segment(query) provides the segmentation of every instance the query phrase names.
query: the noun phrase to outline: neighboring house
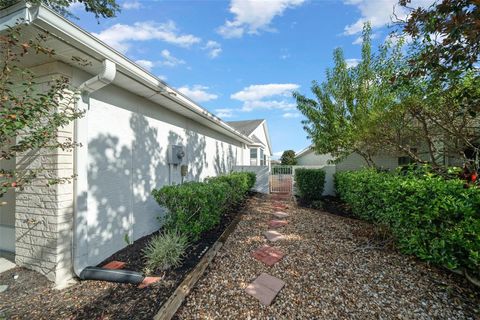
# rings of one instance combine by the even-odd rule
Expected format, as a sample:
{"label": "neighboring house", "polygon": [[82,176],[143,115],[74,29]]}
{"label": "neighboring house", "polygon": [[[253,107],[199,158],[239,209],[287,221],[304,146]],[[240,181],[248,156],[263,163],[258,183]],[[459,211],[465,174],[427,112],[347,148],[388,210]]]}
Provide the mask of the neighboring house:
{"label": "neighboring house", "polygon": [[[311,145],[296,154],[295,157],[297,160],[297,165],[302,166],[322,166],[331,165],[331,161],[335,159],[329,154],[316,154]],[[366,162],[358,153],[353,153],[335,165],[336,171],[342,171],[353,170],[368,167]],[[406,157],[400,157],[386,153],[382,154],[379,154],[372,157],[377,166],[386,169],[392,170],[403,164],[404,158]]]}
{"label": "neighboring house", "polygon": [[270,161],[272,154],[271,145],[266,121],[263,119],[259,119],[255,120],[235,121],[226,122],[232,127],[246,136],[248,136],[254,143],[249,146],[249,153],[246,154],[243,162],[253,166],[270,166]]}
{"label": "neighboring house", "polygon": [[[35,71],[37,82],[47,87],[52,77],[65,76],[81,95],[76,107],[87,110],[85,116],[60,132],[59,139],[71,138],[83,144],[74,151],[39,152],[34,162],[24,164],[31,168],[47,166],[54,168],[51,178],[78,175],[72,183],[47,187],[42,180],[7,196],[8,204],[0,207],[0,251],[14,255],[16,264],[41,272],[60,287],[87,266],[97,264],[126,245],[125,239],[132,241],[158,230],[163,211],[151,196],[152,189],[185,181],[200,181],[207,177],[229,172],[234,166],[265,165],[272,154],[265,120],[254,120],[245,132],[238,123],[227,124],[95,37],[46,7],[19,3],[0,11],[0,32],[23,18],[22,36],[29,39],[43,30],[48,31],[47,43],[57,54],[51,57],[28,55],[22,63]],[[24,158],[18,157],[15,162],[1,163],[2,167],[19,165]],[[255,158],[251,150],[257,150]]]}

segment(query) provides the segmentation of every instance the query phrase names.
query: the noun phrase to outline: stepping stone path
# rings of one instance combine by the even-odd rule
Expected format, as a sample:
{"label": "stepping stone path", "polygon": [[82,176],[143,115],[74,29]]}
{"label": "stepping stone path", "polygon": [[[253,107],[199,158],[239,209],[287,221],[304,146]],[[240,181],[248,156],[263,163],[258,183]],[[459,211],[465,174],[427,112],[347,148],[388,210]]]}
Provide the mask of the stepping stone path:
{"label": "stepping stone path", "polygon": [[284,238],[284,236],[280,233],[276,231],[272,230],[269,230],[264,233],[264,234],[267,239],[272,242],[275,242]]}
{"label": "stepping stone path", "polygon": [[271,266],[278,262],[283,258],[284,254],[283,252],[275,248],[271,247],[267,245],[264,245],[255,251],[251,254],[253,257],[269,266]]}
{"label": "stepping stone path", "polygon": [[[249,284],[245,290],[246,292],[259,300],[264,305],[269,306],[286,283],[282,280],[262,272],[253,282]],[[265,245],[250,254],[251,256],[269,266],[272,266],[284,257],[284,253],[281,250]],[[277,211],[271,213],[278,218],[283,219],[289,216],[289,214],[280,210],[287,210],[288,206],[280,202],[273,202],[273,209]],[[267,230],[264,234],[269,241],[273,242],[284,239],[284,235],[274,230]],[[289,221],[283,220],[276,220],[275,219],[268,221],[269,228],[278,228],[287,225]],[[272,200],[289,200],[287,199],[283,199],[279,196],[272,196]]]}
{"label": "stepping stone path", "polygon": [[267,306],[271,304],[273,300],[285,284],[285,282],[275,277],[269,275],[265,273],[263,273],[255,279],[251,284],[249,284],[245,290],[246,292],[259,300],[263,304]]}
{"label": "stepping stone path", "polygon": [[162,279],[159,277],[145,277],[143,281],[138,285],[138,288],[141,289],[146,288],[148,286],[152,285],[152,284],[157,282]]}
{"label": "stepping stone path", "polygon": [[112,261],[101,267],[105,269],[114,270],[123,269],[126,263],[125,262],[117,261]]}
{"label": "stepping stone path", "polygon": [[278,218],[285,218],[289,216],[289,214],[285,212],[281,211],[277,211],[272,214]]}
{"label": "stepping stone path", "polygon": [[268,222],[268,226],[272,228],[277,228],[282,227],[288,224],[288,221],[282,220],[271,220]]}

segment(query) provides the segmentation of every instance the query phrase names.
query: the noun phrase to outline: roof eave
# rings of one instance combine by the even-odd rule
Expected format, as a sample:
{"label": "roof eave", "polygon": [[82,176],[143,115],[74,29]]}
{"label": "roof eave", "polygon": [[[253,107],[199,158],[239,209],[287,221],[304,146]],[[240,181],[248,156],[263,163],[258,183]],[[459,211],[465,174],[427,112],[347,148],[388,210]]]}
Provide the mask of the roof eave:
{"label": "roof eave", "polygon": [[57,35],[59,34],[63,35],[62,40],[75,39],[70,44],[78,48],[78,43],[93,54],[112,61],[117,65],[119,71],[133,78],[138,82],[148,88],[155,91],[168,93],[173,92],[176,97],[169,98],[177,103],[182,107],[207,120],[211,128],[221,132],[228,132],[231,137],[243,143],[250,144],[254,142],[248,137],[237,131],[222,120],[195,103],[187,97],[168,85],[163,81],[142,68],[119,52],[109,46],[89,33],[77,26],[43,5],[32,5],[22,1],[2,10],[0,16],[0,31],[5,30],[7,26],[15,24],[18,19],[22,19],[24,24],[34,24],[48,31],[54,30]]}

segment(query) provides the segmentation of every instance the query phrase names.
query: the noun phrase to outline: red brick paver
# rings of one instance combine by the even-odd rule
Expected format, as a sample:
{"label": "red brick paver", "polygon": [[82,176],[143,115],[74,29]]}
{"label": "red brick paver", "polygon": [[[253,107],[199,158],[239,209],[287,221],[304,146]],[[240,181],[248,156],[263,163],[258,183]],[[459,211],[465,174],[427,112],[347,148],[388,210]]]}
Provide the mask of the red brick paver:
{"label": "red brick paver", "polygon": [[264,234],[266,238],[270,241],[274,242],[280,240],[281,240],[285,237],[282,234],[274,230],[269,230],[264,233]]}
{"label": "red brick paver", "polygon": [[264,245],[255,251],[251,253],[252,257],[253,257],[269,266],[271,266],[278,262],[283,258],[284,254],[283,252],[275,248],[271,247],[267,245]]}
{"label": "red brick paver", "polygon": [[285,218],[289,216],[289,214],[285,212],[281,211],[277,211],[272,214],[278,218]]}
{"label": "red brick paver", "polygon": [[139,284],[138,288],[141,289],[142,289],[153,284],[153,283],[157,282],[162,278],[158,277],[145,277],[143,281]]}
{"label": "red brick paver", "polygon": [[263,273],[255,279],[251,284],[249,284],[245,290],[246,292],[259,300],[262,304],[266,305],[270,305],[276,296],[286,283],[282,280],[272,276],[265,273]]}
{"label": "red brick paver", "polygon": [[102,268],[111,270],[115,270],[122,269],[125,265],[127,263],[120,261],[112,261],[102,266]]}
{"label": "red brick paver", "polygon": [[282,220],[271,220],[268,222],[268,226],[272,228],[277,228],[282,227],[288,224],[288,221]]}

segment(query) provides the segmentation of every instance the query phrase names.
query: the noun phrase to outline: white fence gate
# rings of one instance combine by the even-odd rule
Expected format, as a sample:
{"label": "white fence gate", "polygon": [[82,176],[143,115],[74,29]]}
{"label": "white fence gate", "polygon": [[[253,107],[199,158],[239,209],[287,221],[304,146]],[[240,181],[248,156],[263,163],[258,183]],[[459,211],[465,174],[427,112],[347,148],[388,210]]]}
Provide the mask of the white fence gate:
{"label": "white fence gate", "polygon": [[278,193],[291,194],[293,190],[293,173],[292,166],[278,166],[272,166],[270,177],[270,193]]}

